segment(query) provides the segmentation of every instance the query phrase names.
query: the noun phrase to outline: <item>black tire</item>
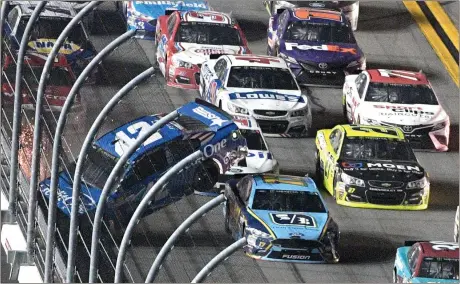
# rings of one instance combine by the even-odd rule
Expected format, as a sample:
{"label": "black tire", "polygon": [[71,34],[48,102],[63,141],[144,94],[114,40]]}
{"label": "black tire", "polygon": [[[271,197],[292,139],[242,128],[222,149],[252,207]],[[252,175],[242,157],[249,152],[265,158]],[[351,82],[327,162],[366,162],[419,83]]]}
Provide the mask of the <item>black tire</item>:
{"label": "black tire", "polygon": [[226,233],[231,234],[231,232],[229,222],[230,222],[229,217],[229,213],[228,204],[226,201],[225,208],[225,217],[224,226],[225,232],[228,232]]}
{"label": "black tire", "polygon": [[218,106],[221,110],[222,108],[222,101],[219,101],[219,104]]}
{"label": "black tire", "polygon": [[397,276],[396,269],[393,269],[393,282],[391,283],[398,283],[397,278]]}
{"label": "black tire", "polygon": [[316,161],[315,172],[317,183],[318,188],[321,187],[323,187],[323,175],[321,171],[320,160],[320,155],[318,150],[316,153]]}

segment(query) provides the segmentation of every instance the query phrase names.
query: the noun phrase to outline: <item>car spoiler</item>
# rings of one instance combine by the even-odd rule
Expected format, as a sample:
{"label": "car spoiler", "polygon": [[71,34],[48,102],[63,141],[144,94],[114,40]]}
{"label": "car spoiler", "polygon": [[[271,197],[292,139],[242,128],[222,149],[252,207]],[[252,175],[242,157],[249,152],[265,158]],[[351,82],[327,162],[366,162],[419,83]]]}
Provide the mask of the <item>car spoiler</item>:
{"label": "car spoiler", "polygon": [[197,98],[195,99],[195,103],[205,106],[212,109],[212,110],[217,112],[228,118],[228,120],[232,120],[233,122],[233,117],[223,110],[213,104],[210,103],[204,100]]}
{"label": "car spoiler", "polygon": [[404,246],[411,246],[415,244],[415,243],[424,242],[428,242],[424,240],[411,240],[409,241],[405,241]]}

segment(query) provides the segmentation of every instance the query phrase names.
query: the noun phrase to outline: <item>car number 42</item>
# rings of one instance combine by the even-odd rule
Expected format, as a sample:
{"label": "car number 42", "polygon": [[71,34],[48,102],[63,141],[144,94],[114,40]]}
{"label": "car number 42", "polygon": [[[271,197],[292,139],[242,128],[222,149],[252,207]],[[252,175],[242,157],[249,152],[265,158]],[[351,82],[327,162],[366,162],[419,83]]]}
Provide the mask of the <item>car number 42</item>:
{"label": "car number 42", "polygon": [[[123,131],[116,132],[116,137],[118,140],[115,146],[115,152],[121,156],[133,145],[134,145],[137,139],[145,134],[148,130],[152,126],[146,122],[142,121],[139,121],[127,127],[127,132],[131,135],[135,135],[137,132],[138,134],[136,138],[132,138],[128,136],[128,134]],[[147,139],[142,145],[146,146],[158,140],[162,139],[162,135],[160,133],[156,132]]]}

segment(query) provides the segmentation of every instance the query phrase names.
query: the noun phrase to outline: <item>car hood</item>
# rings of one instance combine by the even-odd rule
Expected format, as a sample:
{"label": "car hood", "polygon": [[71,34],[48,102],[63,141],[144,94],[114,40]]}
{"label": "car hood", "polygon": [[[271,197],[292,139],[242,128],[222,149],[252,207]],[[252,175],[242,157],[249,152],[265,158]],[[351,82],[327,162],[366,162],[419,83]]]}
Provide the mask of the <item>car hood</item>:
{"label": "car hood", "polygon": [[165,15],[166,10],[178,10],[182,11],[197,10],[209,10],[209,6],[207,1],[194,0],[196,1],[133,1],[132,6],[137,12],[143,15],[156,19],[160,16]]}
{"label": "car hood", "polygon": [[245,159],[246,163],[246,166],[232,166],[230,172],[234,174],[239,174],[243,173],[247,174],[258,173],[265,173],[273,170],[274,166],[276,165],[276,161],[274,160],[272,155],[269,151],[253,150],[248,150],[248,154]]}
{"label": "car hood", "polygon": [[[73,184],[72,181],[73,177],[71,178],[66,171],[59,173],[58,180],[58,201],[57,206],[65,215],[70,216],[71,207],[72,201],[72,188]],[[83,214],[85,210],[90,211],[95,209],[100,198],[101,193],[101,189],[89,186],[90,185],[86,186],[82,181],[81,186],[81,190],[80,197],[81,201],[79,209],[79,214]],[[39,186],[41,191],[47,199],[49,199],[50,191],[50,177],[41,182]]]}
{"label": "car hood", "polygon": [[280,47],[280,52],[292,57],[299,61],[311,61],[317,63],[324,63],[338,65],[346,65],[353,61],[359,60],[364,55],[357,44],[337,44],[339,43],[322,44],[314,42],[304,41],[282,41]]}
{"label": "car hood", "polygon": [[408,182],[417,180],[423,178],[425,171],[417,162],[394,161],[376,160],[345,160],[343,159],[338,162],[341,169],[347,174],[354,177],[366,180],[387,181],[397,181]]}
{"label": "car hood", "polygon": [[[257,210],[252,210],[275,234],[277,239],[288,239],[294,236],[309,240],[318,240],[320,237],[323,229],[328,219],[328,213],[308,213],[286,212],[275,211]],[[306,219],[312,224],[310,225],[306,225],[301,221]]]}
{"label": "car hood", "polygon": [[444,121],[449,117],[440,105],[410,104],[392,104],[386,103],[364,102],[361,108],[362,110],[362,118],[371,118],[380,122],[384,122],[392,124],[405,125],[421,125],[438,123]]}
{"label": "car hood", "polygon": [[205,61],[209,59],[211,54],[228,54],[232,55],[237,54],[246,54],[246,48],[242,46],[222,45],[208,45],[189,43],[184,43],[180,42],[175,44],[175,46],[179,52],[174,55],[174,57],[193,64],[201,64]]}
{"label": "car hood", "polygon": [[282,90],[272,90],[268,91],[261,89],[250,89],[250,90],[243,88],[227,88],[228,96],[229,100],[232,102],[249,109],[274,110],[272,109],[289,111],[306,107],[308,102],[306,96],[301,95],[301,91],[293,90],[294,91]]}

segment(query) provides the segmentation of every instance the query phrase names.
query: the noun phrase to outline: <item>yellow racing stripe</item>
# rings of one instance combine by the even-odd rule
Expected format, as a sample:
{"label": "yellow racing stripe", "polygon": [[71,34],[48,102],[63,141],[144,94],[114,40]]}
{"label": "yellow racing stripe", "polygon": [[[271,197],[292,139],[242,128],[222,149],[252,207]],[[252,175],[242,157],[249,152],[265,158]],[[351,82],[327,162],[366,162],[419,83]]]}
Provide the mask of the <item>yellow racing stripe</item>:
{"label": "yellow racing stripe", "polygon": [[439,2],[435,1],[425,1],[426,4],[432,12],[434,16],[441,26],[457,50],[458,52],[459,48],[459,34],[458,30],[451,20],[450,18],[442,7]]}
{"label": "yellow racing stripe", "polygon": [[449,52],[449,51],[440,38],[433,27],[429,22],[427,18],[421,9],[415,1],[403,1],[404,5],[411,14],[428,41],[443,64],[456,85],[459,86],[459,63],[454,60]]}

